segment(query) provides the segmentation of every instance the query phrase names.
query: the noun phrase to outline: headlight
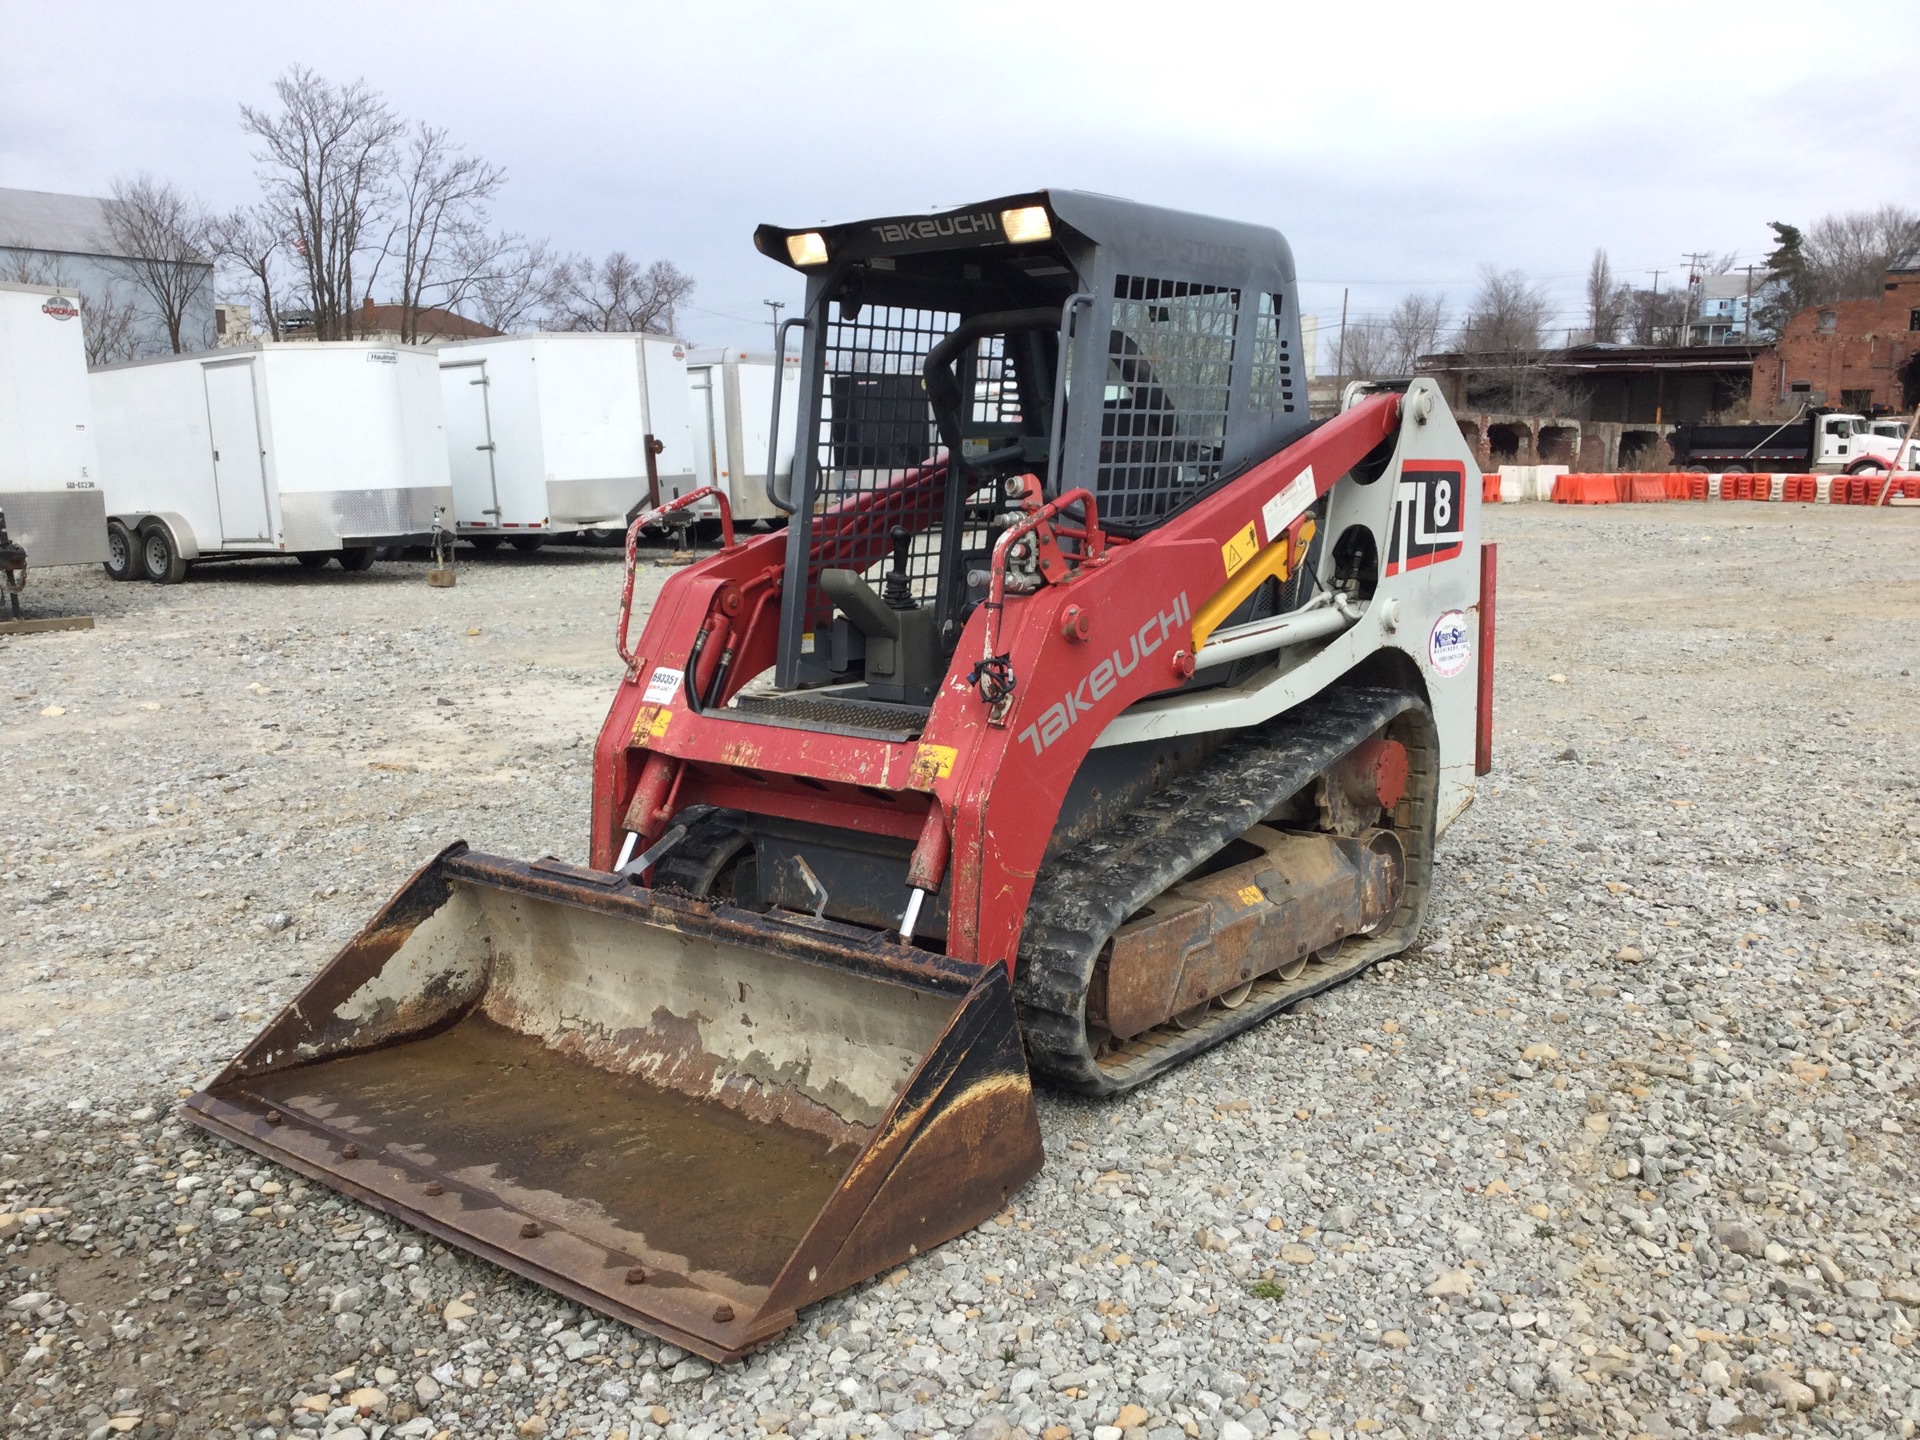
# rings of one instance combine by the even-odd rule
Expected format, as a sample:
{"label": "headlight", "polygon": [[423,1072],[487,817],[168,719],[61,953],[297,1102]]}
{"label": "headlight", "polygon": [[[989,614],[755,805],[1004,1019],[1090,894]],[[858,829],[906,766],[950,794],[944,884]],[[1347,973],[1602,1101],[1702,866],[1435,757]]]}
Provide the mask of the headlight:
{"label": "headlight", "polygon": [[792,263],[802,267],[824,264],[828,257],[823,236],[817,231],[788,236],[786,242],[788,253]]}
{"label": "headlight", "polygon": [[1008,210],[1000,212],[1000,219],[1006,238],[1013,243],[1024,243],[1051,239],[1051,226],[1049,214],[1044,207],[1035,206]]}

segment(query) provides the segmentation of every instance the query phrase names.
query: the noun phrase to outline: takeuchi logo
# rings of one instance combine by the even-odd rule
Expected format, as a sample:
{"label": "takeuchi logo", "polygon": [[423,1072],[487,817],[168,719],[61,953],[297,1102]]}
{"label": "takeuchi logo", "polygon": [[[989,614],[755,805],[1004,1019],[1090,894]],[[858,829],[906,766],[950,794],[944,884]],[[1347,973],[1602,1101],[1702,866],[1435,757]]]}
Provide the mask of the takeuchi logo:
{"label": "takeuchi logo", "polygon": [[78,318],[80,314],[77,299],[63,296],[52,296],[47,299],[41,307],[44,314],[61,321]]}

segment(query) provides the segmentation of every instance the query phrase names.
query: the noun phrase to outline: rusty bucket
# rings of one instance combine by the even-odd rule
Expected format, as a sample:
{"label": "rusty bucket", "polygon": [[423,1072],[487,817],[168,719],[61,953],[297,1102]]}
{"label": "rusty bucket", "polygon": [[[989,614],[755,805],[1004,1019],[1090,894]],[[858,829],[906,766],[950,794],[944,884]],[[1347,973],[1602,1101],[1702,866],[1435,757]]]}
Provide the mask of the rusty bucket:
{"label": "rusty bucket", "polygon": [[522,865],[454,845],[417,873],[363,932],[186,1109],[199,1125],[587,1305],[715,1360],[735,1357],[786,1328],[799,1309],[981,1223],[1041,1167],[1041,1140],[1005,966],[978,967],[895,944],[887,935],[782,912],[762,914],[650,892],[620,877],[548,860]]}

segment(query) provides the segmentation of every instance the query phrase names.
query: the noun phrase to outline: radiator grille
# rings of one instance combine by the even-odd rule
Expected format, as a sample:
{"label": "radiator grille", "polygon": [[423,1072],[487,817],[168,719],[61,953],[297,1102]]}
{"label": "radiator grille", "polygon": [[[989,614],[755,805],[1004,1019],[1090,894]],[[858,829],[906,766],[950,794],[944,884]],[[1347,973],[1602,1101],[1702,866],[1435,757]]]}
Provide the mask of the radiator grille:
{"label": "radiator grille", "polygon": [[1234,288],[1124,275],[1117,277],[1108,344],[1097,489],[1102,517],[1120,525],[1149,525],[1218,478],[1225,439],[1240,293]]}

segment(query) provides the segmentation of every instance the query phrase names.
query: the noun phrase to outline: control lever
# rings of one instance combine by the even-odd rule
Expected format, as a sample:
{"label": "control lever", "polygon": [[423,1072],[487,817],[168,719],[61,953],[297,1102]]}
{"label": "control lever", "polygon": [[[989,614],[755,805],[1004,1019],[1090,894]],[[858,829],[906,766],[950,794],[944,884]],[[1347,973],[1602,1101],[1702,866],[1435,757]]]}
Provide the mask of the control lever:
{"label": "control lever", "polygon": [[889,608],[897,611],[912,610],[918,607],[912,592],[908,568],[911,554],[912,538],[902,527],[895,525],[891,531],[893,566],[883,578],[882,599]]}

